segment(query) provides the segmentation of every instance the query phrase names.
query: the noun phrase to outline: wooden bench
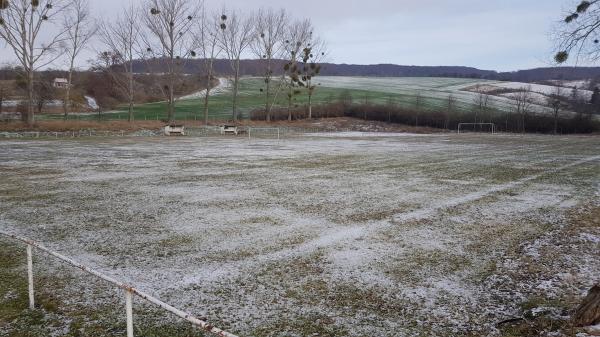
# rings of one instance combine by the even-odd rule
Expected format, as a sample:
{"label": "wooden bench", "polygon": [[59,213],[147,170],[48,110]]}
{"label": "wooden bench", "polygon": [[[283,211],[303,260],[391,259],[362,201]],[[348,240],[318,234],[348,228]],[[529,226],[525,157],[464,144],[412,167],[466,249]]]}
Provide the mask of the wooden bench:
{"label": "wooden bench", "polygon": [[166,136],[170,136],[174,135],[185,136],[185,127],[182,125],[166,125],[164,131]]}
{"label": "wooden bench", "polygon": [[220,128],[220,132],[222,135],[227,134],[233,134],[238,135],[238,127],[233,125],[222,125]]}

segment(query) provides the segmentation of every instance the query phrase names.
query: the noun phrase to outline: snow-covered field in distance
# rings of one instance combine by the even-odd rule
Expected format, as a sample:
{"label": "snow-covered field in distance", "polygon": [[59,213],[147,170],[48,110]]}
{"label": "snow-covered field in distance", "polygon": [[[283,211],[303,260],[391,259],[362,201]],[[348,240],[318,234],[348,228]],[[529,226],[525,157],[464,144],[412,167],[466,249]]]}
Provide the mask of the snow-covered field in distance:
{"label": "snow-covered field in distance", "polygon": [[[550,113],[551,109],[546,106],[546,96],[555,92],[555,87],[547,85],[513,82],[474,79],[456,78],[402,77],[357,77],[323,76],[317,78],[318,83],[325,87],[371,91],[402,95],[411,96],[419,94],[423,97],[438,100],[447,100],[450,94],[461,104],[466,107],[475,104],[477,93],[473,92],[473,87],[479,85],[491,88],[516,90],[522,88],[530,88],[532,92],[533,103],[533,110],[537,113]],[[514,103],[510,98],[510,93],[496,96],[490,96],[490,106],[503,111],[512,111]],[[590,100],[592,92],[588,90],[579,90],[581,97],[586,100]],[[561,92],[566,98],[570,95],[572,89],[565,87]]]}

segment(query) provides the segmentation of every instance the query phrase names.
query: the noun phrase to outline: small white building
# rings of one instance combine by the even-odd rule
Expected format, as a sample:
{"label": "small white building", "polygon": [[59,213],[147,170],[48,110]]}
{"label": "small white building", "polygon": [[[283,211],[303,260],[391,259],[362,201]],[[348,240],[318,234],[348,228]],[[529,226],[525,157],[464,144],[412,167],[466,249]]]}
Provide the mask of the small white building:
{"label": "small white building", "polygon": [[69,87],[68,80],[64,78],[55,78],[53,82],[53,87],[57,88],[61,88],[63,89]]}

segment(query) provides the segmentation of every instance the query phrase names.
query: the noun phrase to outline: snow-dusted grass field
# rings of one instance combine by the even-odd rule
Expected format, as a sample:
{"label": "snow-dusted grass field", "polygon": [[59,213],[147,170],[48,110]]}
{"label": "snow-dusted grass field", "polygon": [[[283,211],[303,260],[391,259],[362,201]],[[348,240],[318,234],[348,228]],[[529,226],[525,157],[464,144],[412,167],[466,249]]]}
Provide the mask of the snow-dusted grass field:
{"label": "snow-dusted grass field", "polygon": [[[552,111],[548,106],[548,96],[555,92],[555,87],[547,85],[474,79],[455,78],[403,77],[357,77],[323,76],[317,78],[322,87],[352,90],[363,90],[375,93],[385,93],[391,95],[402,105],[408,107],[414,107],[417,95],[422,96],[424,108],[433,110],[446,109],[448,102],[448,98],[451,94],[458,108],[467,111],[472,111],[473,106],[477,104],[477,94],[474,88],[478,85],[482,86],[481,90],[485,92],[484,88],[499,90],[517,90],[521,88],[528,88],[532,91],[531,96],[532,101],[531,112],[548,114]],[[499,95],[489,95],[489,108],[502,112],[514,112],[513,92]],[[579,95],[586,100],[591,99],[592,91],[579,89]],[[562,96],[567,97],[571,95],[572,88],[563,87],[560,92]]]}
{"label": "snow-dusted grass field", "polygon": [[[554,320],[551,330],[566,329],[562,320],[600,274],[600,138],[503,135],[432,135],[344,133],[307,136],[282,140],[246,140],[231,138],[121,139],[62,141],[0,141],[0,228],[43,242],[48,246],[241,336],[456,336],[520,335],[498,322],[525,314]],[[92,278],[40,255],[35,258],[37,298],[43,310],[26,314],[26,290],[23,248],[0,237],[0,336],[124,336],[123,294]],[[193,336],[187,325],[135,301],[137,334],[147,336]]]}
{"label": "snow-dusted grass field", "polygon": [[[531,87],[531,101],[530,114],[551,114],[552,110],[548,105],[548,97],[555,92],[555,87],[547,85],[460,78],[404,77],[366,77],[321,76],[314,78],[318,85],[312,98],[313,104],[328,104],[338,102],[342,96],[358,105],[367,102],[374,104],[393,104],[408,109],[416,109],[417,96],[421,97],[419,109],[426,111],[445,111],[448,107],[448,99],[450,95],[454,98],[453,109],[465,112],[472,112],[476,107],[478,100],[477,90],[493,93],[489,96],[488,107],[491,112],[502,114],[515,111],[514,91],[524,87]],[[244,77],[240,83],[238,108],[241,118],[248,118],[251,111],[263,108],[265,103],[265,94],[259,90],[264,87],[264,79],[256,77]],[[218,86],[211,91],[211,98],[209,102],[209,119],[214,120],[231,119],[232,86],[228,79],[222,77]],[[205,91],[200,91],[180,98],[176,105],[175,119],[186,120],[202,119]],[[136,105],[134,110],[135,120],[157,120],[166,118],[166,102],[161,102]],[[73,119],[127,119],[126,106],[120,109],[100,116],[96,113],[74,114]],[[288,105],[286,88],[279,88],[273,103],[275,108],[287,109]],[[583,82],[564,82],[560,94],[568,98],[572,92],[572,86],[586,84]],[[295,98],[294,104],[305,105],[309,99],[305,91],[301,91]],[[591,100],[592,91],[580,89],[578,94],[585,100]],[[63,115],[47,115],[42,118],[63,119]],[[573,112],[563,111],[564,116],[571,116]],[[279,84],[280,77],[274,81],[275,88]],[[477,85],[481,86],[476,90]]]}

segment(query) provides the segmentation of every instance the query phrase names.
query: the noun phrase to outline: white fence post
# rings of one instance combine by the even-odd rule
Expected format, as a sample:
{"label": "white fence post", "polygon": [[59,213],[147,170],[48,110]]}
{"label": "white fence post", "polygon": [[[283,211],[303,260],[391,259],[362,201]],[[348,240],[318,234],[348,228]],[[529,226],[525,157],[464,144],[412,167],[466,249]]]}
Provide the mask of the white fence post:
{"label": "white fence post", "polygon": [[71,258],[51,250],[36,242],[4,231],[0,229],[0,236],[5,236],[24,243],[27,245],[28,274],[29,288],[30,308],[34,308],[33,285],[33,272],[32,249],[34,248],[83,271],[125,290],[127,325],[127,337],[133,337],[133,315],[132,306],[133,296],[136,295],[145,300],[175,315],[212,334],[222,337],[238,337],[238,336],[218,328],[188,313],[178,309],[154,297],[115,279],[79,263]]}
{"label": "white fence post", "polygon": [[127,329],[127,337],[134,337],[133,330],[133,322],[132,301],[132,294],[129,290],[125,290],[126,309]]}
{"label": "white fence post", "polygon": [[34,296],[33,273],[33,267],[32,250],[32,246],[28,244],[27,247],[27,256],[28,278],[28,284],[29,302],[29,306],[32,311],[35,307]]}

